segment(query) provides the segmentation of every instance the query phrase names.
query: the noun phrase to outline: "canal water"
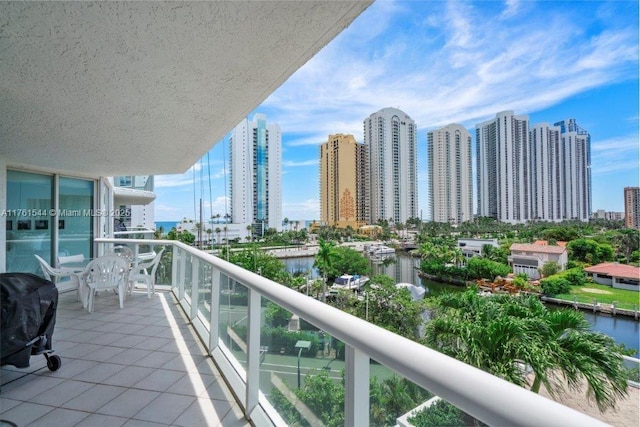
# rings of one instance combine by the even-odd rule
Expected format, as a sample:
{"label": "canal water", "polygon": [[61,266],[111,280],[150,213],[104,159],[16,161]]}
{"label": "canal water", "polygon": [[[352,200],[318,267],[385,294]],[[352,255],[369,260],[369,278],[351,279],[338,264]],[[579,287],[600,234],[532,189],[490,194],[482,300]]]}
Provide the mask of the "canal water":
{"label": "canal water", "polygon": [[[372,275],[383,274],[391,277],[398,283],[409,283],[423,286],[426,291],[426,296],[434,296],[444,291],[461,291],[462,287],[435,282],[420,278],[418,274],[419,259],[404,255],[391,255],[382,259],[371,260]],[[640,358],[640,322],[628,317],[599,314],[583,311],[584,316],[592,326],[592,330],[604,333],[612,337],[619,343],[624,344],[627,348],[636,350],[632,357]],[[313,268],[314,256],[309,257],[282,259],[289,272],[305,274],[310,278],[319,278],[319,272]]]}

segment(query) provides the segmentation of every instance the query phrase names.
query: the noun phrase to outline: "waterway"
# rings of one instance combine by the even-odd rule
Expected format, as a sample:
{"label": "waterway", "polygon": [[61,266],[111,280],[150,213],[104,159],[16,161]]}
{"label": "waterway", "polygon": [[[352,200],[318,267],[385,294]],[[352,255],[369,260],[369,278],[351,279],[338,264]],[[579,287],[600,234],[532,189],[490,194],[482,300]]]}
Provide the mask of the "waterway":
{"label": "waterway", "polygon": [[[461,291],[463,287],[445,284],[420,278],[418,272],[419,260],[406,255],[389,255],[386,259],[371,260],[372,275],[383,274],[391,277],[398,283],[409,283],[423,286],[426,291],[426,296],[435,296],[444,291]],[[592,326],[592,330],[604,333],[612,337],[619,343],[624,344],[627,348],[636,350],[632,357],[640,358],[640,322],[628,317],[606,315],[608,314],[596,314],[589,312],[582,312]],[[293,273],[304,273],[310,278],[319,278],[319,272],[313,268],[314,257],[309,257],[282,259],[288,270]]]}

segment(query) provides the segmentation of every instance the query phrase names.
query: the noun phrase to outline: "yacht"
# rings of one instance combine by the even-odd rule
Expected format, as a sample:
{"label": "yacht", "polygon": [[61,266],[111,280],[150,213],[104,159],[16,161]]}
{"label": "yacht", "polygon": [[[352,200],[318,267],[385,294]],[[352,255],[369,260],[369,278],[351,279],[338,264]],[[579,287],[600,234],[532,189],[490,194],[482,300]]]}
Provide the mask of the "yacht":
{"label": "yacht", "polygon": [[371,246],[369,253],[372,255],[382,255],[395,253],[395,249],[382,244],[379,245]]}
{"label": "yacht", "polygon": [[356,291],[361,290],[369,279],[367,276],[351,275],[345,274],[335,279],[332,289],[348,289]]}

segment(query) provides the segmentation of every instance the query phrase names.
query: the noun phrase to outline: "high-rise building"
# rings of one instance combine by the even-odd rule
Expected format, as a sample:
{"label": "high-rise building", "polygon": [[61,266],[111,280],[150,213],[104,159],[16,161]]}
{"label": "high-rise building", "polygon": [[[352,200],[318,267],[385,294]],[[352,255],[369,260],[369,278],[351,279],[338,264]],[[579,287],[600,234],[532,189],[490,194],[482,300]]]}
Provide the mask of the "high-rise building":
{"label": "high-rise building", "polygon": [[429,188],[429,196],[431,220],[439,222],[459,223],[473,219],[473,193],[471,143],[471,135],[464,127],[458,124],[450,124],[444,127],[429,132],[427,144],[428,154]]}
{"label": "high-rise building", "polygon": [[500,221],[511,223],[525,222],[531,219],[532,205],[530,158],[531,154],[528,131],[529,123],[528,116],[516,116],[513,111],[506,111],[497,113],[495,118],[476,125],[476,143],[478,186],[477,202],[479,215],[495,218]]}
{"label": "high-rise building", "polygon": [[320,178],[320,218],[322,222],[330,226],[335,226],[343,228],[350,226],[355,229],[366,224],[368,217],[367,203],[368,185],[368,173],[367,154],[365,145],[357,143],[353,135],[334,134],[329,136],[327,141],[320,146],[320,162],[319,166]]}
{"label": "high-rise building", "polygon": [[640,187],[625,187],[624,190],[625,216],[625,226],[628,228],[640,228]]}
{"label": "high-rise building", "polygon": [[364,142],[367,147],[369,159],[369,185],[370,191],[369,222],[373,224],[381,220],[390,220],[395,223],[404,223],[410,218],[418,217],[417,158],[417,130],[415,122],[405,113],[395,108],[385,108],[364,119]]}
{"label": "high-rise building", "polygon": [[114,204],[117,214],[114,220],[114,231],[124,231],[133,228],[145,228],[151,230],[155,229],[154,212],[154,201],[156,196],[154,192],[154,179],[153,175],[142,175],[136,176],[129,175],[125,176],[117,176],[113,177],[113,184]]}
{"label": "high-rise building", "polygon": [[253,236],[262,236],[268,228],[275,228],[278,232],[282,230],[281,163],[281,131],[279,125],[272,123],[267,123],[266,115],[257,113],[251,121],[247,118],[235,127],[231,134],[229,143],[230,149],[230,183],[231,217],[233,223],[251,225]]}
{"label": "high-rise building", "polygon": [[532,126],[529,135],[531,147],[531,172],[533,205],[532,220],[561,221],[563,216],[562,190],[561,161],[561,129],[557,126],[551,126],[547,123],[541,123]]}
{"label": "high-rise building", "polygon": [[578,126],[575,119],[569,119],[554,123],[554,126],[559,127],[561,132],[561,142],[559,146],[560,197],[562,214],[562,219],[588,221],[590,217],[592,208],[591,183],[591,168],[590,135],[586,130]]}

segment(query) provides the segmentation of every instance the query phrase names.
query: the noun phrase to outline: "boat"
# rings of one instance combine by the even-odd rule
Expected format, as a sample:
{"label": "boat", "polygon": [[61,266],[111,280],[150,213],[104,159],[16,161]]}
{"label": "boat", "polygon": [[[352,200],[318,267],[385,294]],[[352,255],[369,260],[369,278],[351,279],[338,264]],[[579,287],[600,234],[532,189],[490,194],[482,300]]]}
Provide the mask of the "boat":
{"label": "boat", "polygon": [[395,249],[382,244],[378,245],[375,245],[370,247],[369,252],[371,255],[376,255],[376,256],[395,253]]}
{"label": "boat", "polygon": [[345,274],[335,279],[331,289],[347,289],[355,291],[361,290],[369,279],[367,276],[351,275]]}
{"label": "boat", "polygon": [[398,288],[404,288],[408,289],[411,294],[414,301],[417,300],[423,299],[425,295],[426,291],[423,287],[414,285],[410,283],[397,283],[396,286]]}

